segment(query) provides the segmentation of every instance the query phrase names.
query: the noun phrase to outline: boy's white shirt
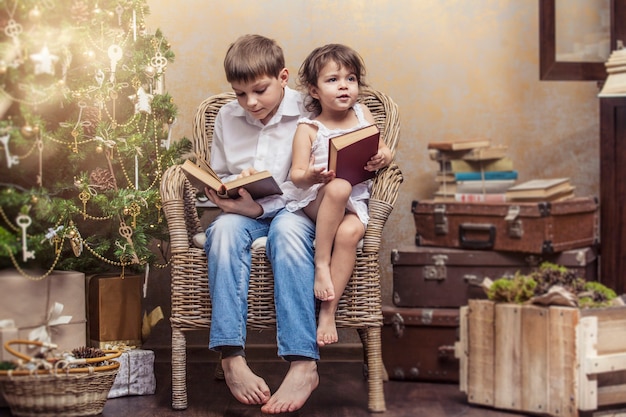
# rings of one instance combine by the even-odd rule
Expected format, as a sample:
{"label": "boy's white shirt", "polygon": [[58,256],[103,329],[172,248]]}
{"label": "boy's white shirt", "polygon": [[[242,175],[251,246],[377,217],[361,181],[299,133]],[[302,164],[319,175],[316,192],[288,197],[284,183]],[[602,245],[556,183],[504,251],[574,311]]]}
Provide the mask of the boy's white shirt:
{"label": "boy's white shirt", "polygon": [[[288,180],[292,157],[292,144],[298,120],[302,117],[312,116],[304,107],[304,96],[287,86],[284,90],[285,94],[276,113],[265,126],[243,109],[236,100],[225,105],[221,108],[216,118],[211,151],[211,166],[224,182],[235,179],[243,170],[252,166],[258,171],[266,170],[270,172],[279,185]],[[270,196],[256,200],[263,208],[264,212],[261,218],[274,216],[285,205],[286,201],[282,196]]]}

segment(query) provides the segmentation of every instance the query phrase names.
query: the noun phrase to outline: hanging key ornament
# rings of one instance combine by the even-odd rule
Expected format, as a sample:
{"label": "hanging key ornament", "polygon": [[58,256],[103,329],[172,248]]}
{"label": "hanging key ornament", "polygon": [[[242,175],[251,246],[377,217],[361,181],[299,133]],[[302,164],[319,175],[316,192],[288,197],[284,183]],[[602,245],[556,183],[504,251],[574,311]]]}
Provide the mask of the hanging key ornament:
{"label": "hanging key ornament", "polygon": [[[136,253],[134,247],[132,240],[133,231],[131,227],[127,226],[122,219],[120,226],[118,230],[120,235],[125,238],[132,251],[132,264],[139,264],[140,262]],[[122,247],[119,244],[118,247]]]}
{"label": "hanging key ornament", "polygon": [[22,244],[23,262],[27,262],[28,259],[34,259],[35,255],[34,251],[28,250],[27,243],[27,234],[26,229],[32,224],[32,220],[30,216],[26,214],[21,214],[17,216],[16,221],[17,225],[22,229]]}
{"label": "hanging key ornament", "polygon": [[39,165],[39,172],[36,178],[37,178],[37,183],[41,188],[43,185],[43,148],[44,144],[39,133],[36,142],[36,146],[38,150],[39,158],[38,157]]}
{"label": "hanging key ornament", "polygon": [[11,137],[10,133],[6,133],[0,136],[0,143],[2,143],[4,148],[7,162],[7,167],[10,168],[14,165],[18,165],[19,161],[18,157],[14,155],[11,155],[9,147],[9,141]]}
{"label": "hanging key ornament", "polygon": [[79,193],[79,199],[82,201],[83,205],[83,219],[87,219],[87,213],[86,206],[91,197],[90,193],[86,190],[84,190]]}
{"label": "hanging key ornament", "polygon": [[110,60],[110,73],[111,71],[110,80],[111,83],[115,83],[115,76],[117,65],[123,56],[122,48],[119,45],[113,44],[108,48],[108,56]]}

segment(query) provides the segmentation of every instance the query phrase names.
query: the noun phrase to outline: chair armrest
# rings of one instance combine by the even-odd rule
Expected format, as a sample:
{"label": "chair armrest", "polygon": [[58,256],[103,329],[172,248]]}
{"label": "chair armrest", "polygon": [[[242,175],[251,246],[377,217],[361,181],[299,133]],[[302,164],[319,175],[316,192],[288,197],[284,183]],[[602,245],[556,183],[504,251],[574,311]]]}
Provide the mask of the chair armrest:
{"label": "chair armrest", "polygon": [[182,170],[180,165],[175,165],[168,168],[162,175],[160,190],[164,213],[167,221],[170,239],[170,249],[172,254],[177,254],[187,252],[192,245],[192,239],[194,235],[202,231],[200,222],[195,204],[196,201],[195,196],[196,190],[191,186]]}
{"label": "chair armrest", "polygon": [[379,252],[383,228],[395,204],[403,178],[401,171],[397,165],[394,163],[380,170],[374,180],[372,188],[372,193],[369,202],[369,212],[370,218],[366,232],[363,241],[363,252]]}

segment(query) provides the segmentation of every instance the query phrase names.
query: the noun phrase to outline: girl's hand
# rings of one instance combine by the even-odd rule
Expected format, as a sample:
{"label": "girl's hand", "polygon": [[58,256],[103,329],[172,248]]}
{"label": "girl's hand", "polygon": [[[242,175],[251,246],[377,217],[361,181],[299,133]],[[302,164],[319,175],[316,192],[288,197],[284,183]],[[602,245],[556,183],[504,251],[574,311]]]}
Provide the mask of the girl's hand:
{"label": "girl's hand", "polygon": [[322,167],[315,168],[315,159],[314,155],[311,155],[308,166],[307,171],[305,175],[307,180],[310,184],[327,183],[335,178],[335,171],[327,171]]}
{"label": "girl's hand", "polygon": [[245,169],[239,174],[239,177],[247,177],[256,173],[257,173],[256,169],[255,169],[252,167]]}
{"label": "girl's hand", "polygon": [[391,163],[391,157],[388,151],[388,148],[379,148],[378,152],[366,163],[365,169],[369,171],[375,171],[384,167],[385,167]]}

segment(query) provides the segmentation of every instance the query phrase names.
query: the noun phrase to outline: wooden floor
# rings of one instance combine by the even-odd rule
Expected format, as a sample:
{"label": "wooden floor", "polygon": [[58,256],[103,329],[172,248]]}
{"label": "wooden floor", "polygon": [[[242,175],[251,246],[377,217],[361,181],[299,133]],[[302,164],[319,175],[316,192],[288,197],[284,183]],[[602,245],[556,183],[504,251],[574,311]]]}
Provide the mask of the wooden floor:
{"label": "wooden floor", "polygon": [[[367,409],[366,383],[362,376],[362,368],[359,362],[347,362],[321,361],[319,365],[320,385],[300,411],[281,416],[333,417],[358,417],[362,416],[401,417],[449,417],[453,416],[474,417],[502,417],[523,415],[472,406],[467,403],[465,395],[459,391],[457,384],[404,382],[391,381],[384,384],[388,411],[371,415]],[[107,400],[103,413],[103,417],[246,417],[263,416],[259,406],[248,406],[240,404],[233,398],[224,382],[213,379],[215,362],[192,363],[188,368],[188,384],[189,406],[186,410],[176,411],[171,409],[170,380],[170,365],[166,362],[156,362],[155,367],[157,382],[157,391],[155,395],[116,398]],[[251,367],[265,378],[274,392],[288,369],[285,363],[273,361],[252,363]],[[0,417],[11,416],[8,408],[0,408]]]}
{"label": "wooden floor", "polygon": [[[302,409],[294,413],[280,415],[286,417],[442,417],[510,417],[527,415],[474,406],[467,403],[465,394],[459,391],[457,384],[389,381],[384,384],[388,411],[382,413],[370,414],[367,409],[366,384],[362,376],[362,368],[359,362],[339,362],[322,360],[319,364],[320,385]],[[155,395],[124,397],[107,400],[102,416],[109,417],[261,417],[260,407],[243,405],[234,400],[224,382],[215,380],[213,376],[216,363],[208,362],[191,363],[188,369],[188,384],[189,406],[186,410],[171,410],[170,367],[169,362],[156,362],[157,391]],[[252,368],[265,377],[272,390],[276,389],[288,369],[285,363],[273,361],[250,362]],[[626,413],[623,409],[619,414],[611,411],[590,413],[581,413],[579,417],[625,417]],[[8,408],[0,408],[0,417],[12,416]]]}

